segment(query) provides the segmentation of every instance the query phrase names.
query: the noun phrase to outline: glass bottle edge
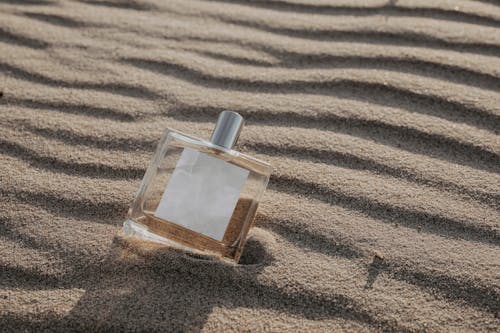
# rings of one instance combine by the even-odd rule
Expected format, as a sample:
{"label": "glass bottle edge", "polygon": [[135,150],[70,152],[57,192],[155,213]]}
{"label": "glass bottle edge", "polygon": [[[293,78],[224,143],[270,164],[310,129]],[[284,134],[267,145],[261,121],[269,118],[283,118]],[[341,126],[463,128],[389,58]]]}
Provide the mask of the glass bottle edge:
{"label": "glass bottle edge", "polygon": [[229,154],[235,157],[245,159],[258,164],[266,169],[265,175],[269,176],[272,172],[272,165],[269,163],[244,153],[238,151],[234,149],[228,149],[214,144],[209,141],[195,137],[178,130],[170,128],[167,128],[164,135],[167,136],[171,133],[178,135],[181,140],[189,139],[186,141],[192,141],[193,144],[200,144],[207,148],[215,149],[222,152]]}

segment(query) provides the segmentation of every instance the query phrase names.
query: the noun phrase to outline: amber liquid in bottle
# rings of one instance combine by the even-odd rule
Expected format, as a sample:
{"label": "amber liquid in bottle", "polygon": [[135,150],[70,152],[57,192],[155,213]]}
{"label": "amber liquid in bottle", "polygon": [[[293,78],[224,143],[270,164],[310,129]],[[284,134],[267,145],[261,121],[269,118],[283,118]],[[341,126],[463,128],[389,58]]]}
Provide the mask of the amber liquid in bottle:
{"label": "amber liquid in bottle", "polygon": [[148,227],[150,231],[158,235],[172,240],[185,246],[236,260],[238,260],[241,255],[242,242],[244,242],[246,237],[246,233],[242,233],[241,231],[250,227],[245,224],[252,223],[256,213],[258,204],[256,201],[246,198],[240,198],[237,203],[221,242],[207,236],[154,216],[154,212],[148,211],[144,211],[144,216],[138,219],[139,222]]}

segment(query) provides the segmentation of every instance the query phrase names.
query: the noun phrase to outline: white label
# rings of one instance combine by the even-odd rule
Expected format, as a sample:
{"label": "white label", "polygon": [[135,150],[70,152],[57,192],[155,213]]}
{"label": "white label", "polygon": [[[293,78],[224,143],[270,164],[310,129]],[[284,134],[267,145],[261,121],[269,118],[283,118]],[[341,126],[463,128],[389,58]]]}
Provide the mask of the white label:
{"label": "white label", "polygon": [[226,162],[222,160],[189,148],[185,148],[170,178],[166,189],[154,215],[158,217],[220,241],[222,240],[227,227],[250,171]]}

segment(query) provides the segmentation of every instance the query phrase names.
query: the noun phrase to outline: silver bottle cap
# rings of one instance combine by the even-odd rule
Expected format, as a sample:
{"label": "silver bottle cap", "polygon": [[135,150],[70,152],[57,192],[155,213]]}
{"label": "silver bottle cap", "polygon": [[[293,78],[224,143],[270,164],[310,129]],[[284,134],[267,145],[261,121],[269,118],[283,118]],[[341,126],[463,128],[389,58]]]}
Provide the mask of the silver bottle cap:
{"label": "silver bottle cap", "polygon": [[243,117],[239,114],[235,112],[229,111],[224,111],[220,113],[215,127],[210,140],[213,144],[229,149],[231,149],[237,141],[244,123]]}

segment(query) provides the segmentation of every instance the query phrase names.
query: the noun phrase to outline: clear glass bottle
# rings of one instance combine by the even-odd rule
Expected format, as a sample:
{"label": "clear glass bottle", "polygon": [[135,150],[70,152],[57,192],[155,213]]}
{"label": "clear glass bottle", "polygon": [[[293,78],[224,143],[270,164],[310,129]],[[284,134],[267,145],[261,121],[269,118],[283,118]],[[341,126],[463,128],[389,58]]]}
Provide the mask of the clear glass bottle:
{"label": "clear glass bottle", "polygon": [[152,162],[148,168],[128,214],[128,218],[124,223],[124,234],[128,237],[137,237],[174,246],[219,256],[237,262],[241,256],[246,237],[255,216],[260,199],[267,186],[271,171],[271,165],[231,149],[237,140],[244,121],[238,113],[225,111],[220,114],[210,142],[168,128],[160,141]]}

